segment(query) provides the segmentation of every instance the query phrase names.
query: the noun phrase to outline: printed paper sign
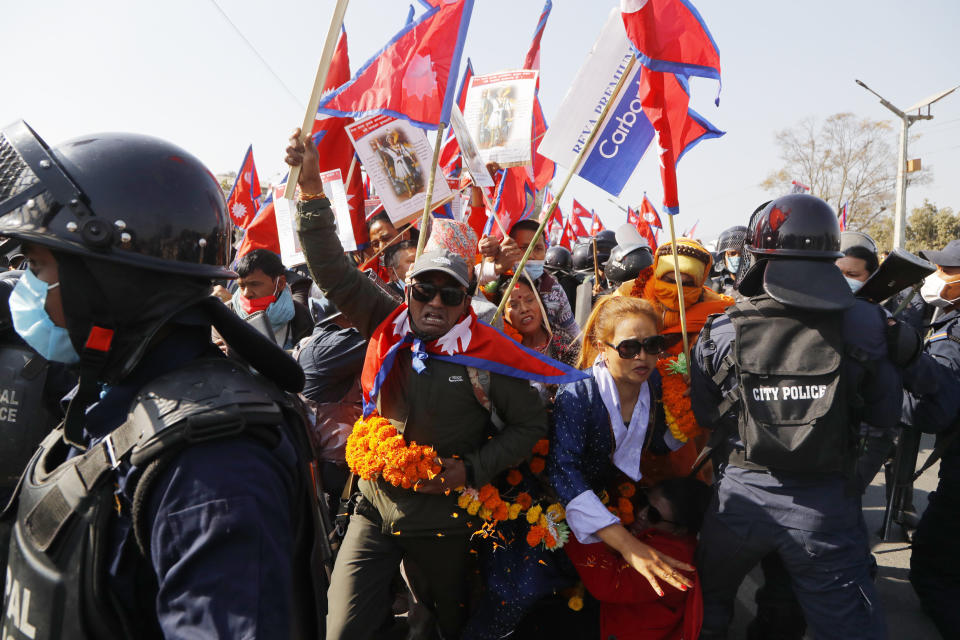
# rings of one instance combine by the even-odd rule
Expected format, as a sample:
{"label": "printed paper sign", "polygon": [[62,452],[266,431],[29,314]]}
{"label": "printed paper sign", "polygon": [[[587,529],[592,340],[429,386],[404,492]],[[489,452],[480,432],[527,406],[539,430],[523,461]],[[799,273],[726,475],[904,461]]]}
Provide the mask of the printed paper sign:
{"label": "printed paper sign", "polygon": [[463,163],[473,179],[475,185],[482,187],[494,187],[495,183],[486,167],[461,111],[457,105],[453,105],[451,112],[450,123],[459,146]]}
{"label": "printed paper sign", "polygon": [[[409,122],[382,115],[376,115],[348,125],[346,129],[352,140],[357,153],[387,213],[394,225],[398,227],[420,215],[424,209],[428,177],[426,173],[432,165],[433,151],[424,130],[413,126]],[[438,166],[431,201],[435,207],[444,204],[453,197]]]}
{"label": "printed paper sign", "polygon": [[463,115],[469,132],[476,144],[483,164],[494,162],[503,167],[531,164],[531,139],[533,104],[537,84],[538,72],[534,70],[518,70],[472,77],[468,89]]}
{"label": "printed paper sign", "polygon": [[[282,262],[289,267],[305,263],[305,259],[294,222],[295,202],[284,198],[285,185],[272,186],[274,193],[274,207]],[[330,201],[334,214],[337,235],[345,251],[355,251],[357,247],[353,232],[348,203],[340,169],[320,173],[324,192]]]}

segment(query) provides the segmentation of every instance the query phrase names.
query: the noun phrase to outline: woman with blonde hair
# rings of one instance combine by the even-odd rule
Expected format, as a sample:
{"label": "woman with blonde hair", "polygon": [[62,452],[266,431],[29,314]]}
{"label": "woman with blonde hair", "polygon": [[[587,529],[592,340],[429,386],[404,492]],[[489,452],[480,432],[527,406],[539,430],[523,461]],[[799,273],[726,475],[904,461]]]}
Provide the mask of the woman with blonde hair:
{"label": "woman with blonde hair", "polygon": [[599,301],[586,323],[579,364],[592,374],[588,379],[560,386],[554,410],[555,425],[551,438],[547,469],[550,480],[566,510],[566,521],[576,539],[583,544],[604,542],[646,579],[657,594],[663,595],[661,584],[684,591],[691,586],[693,567],[661,553],[637,539],[627,528],[633,521],[632,499],[642,478],[640,459],[645,450],[662,456],[680,444],[668,433],[661,401],[661,379],[656,367],[658,356],[665,350],[665,340],[659,332],[658,315],[648,301],[632,297],[606,296]]}

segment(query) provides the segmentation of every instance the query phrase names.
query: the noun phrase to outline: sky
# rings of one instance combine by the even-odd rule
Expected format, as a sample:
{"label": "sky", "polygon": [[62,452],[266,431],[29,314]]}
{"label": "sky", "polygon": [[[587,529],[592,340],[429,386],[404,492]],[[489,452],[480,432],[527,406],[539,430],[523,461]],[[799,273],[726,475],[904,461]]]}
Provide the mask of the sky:
{"label": "sky", "polygon": [[[51,145],[76,136],[101,131],[135,131],[169,139],[199,156],[215,174],[236,171],[250,144],[263,181],[284,171],[283,150],[291,130],[301,124],[335,2],[331,0],[167,0],[163,3],[123,0],[5,2],[0,29],[0,59],[4,60],[0,97],[0,127],[23,118]],[[716,81],[693,80],[691,106],[727,135],[703,142],[685,156],[678,168],[680,212],[675,222],[678,234],[698,221],[696,236],[707,241],[729,226],[745,223],[755,206],[775,195],[764,191],[759,183],[781,166],[774,134],[808,117],[823,119],[840,111],[893,124],[890,143],[896,146],[900,123],[877,99],[853,82],[858,78],[902,109],[960,82],[960,46],[954,31],[960,20],[960,3],[955,0],[810,0],[800,3],[777,0],[694,0],[719,47],[722,69],[720,105],[715,107]],[[556,0],[542,43],[540,98],[549,124],[616,0]],[[960,210],[960,90],[932,106],[933,119],[913,125],[908,155],[932,169],[932,182],[907,190],[907,211],[927,200]],[[543,4],[542,0],[476,0],[465,50],[479,74],[521,67]],[[345,16],[353,71],[370,58],[404,23],[410,2],[395,0],[351,0]],[[571,197],[596,210],[607,227],[615,228],[626,220],[618,206],[638,205],[644,191],[660,209],[661,191],[656,152],[648,152],[619,201],[575,177],[560,204],[569,212]]]}

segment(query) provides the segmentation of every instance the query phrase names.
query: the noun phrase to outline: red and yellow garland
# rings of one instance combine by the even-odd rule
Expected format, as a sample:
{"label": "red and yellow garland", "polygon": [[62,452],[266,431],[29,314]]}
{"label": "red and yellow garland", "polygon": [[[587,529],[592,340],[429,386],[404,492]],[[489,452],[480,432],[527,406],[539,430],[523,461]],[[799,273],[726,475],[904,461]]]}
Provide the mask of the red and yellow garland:
{"label": "red and yellow garland", "polygon": [[658,360],[657,367],[662,379],[662,400],[667,424],[673,437],[677,440],[685,443],[699,435],[702,431],[698,425],[692,410],[691,403],[688,390],[689,386],[685,379],[684,374],[686,370],[685,359],[681,356]]}

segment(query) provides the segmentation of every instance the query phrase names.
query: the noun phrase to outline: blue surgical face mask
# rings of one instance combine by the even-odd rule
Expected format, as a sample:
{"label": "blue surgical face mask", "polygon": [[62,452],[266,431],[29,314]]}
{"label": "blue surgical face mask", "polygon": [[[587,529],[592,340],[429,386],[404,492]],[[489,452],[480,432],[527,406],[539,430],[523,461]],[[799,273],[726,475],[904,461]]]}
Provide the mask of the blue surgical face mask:
{"label": "blue surgical face mask", "polygon": [[726,263],[728,272],[732,274],[736,274],[739,268],[740,262],[740,256],[728,256],[724,258]]}
{"label": "blue surgical face mask", "polygon": [[845,279],[852,292],[855,293],[861,288],[864,283],[863,281],[858,280],[844,276]]}
{"label": "blue surgical face mask", "polygon": [[48,290],[60,284],[49,285],[39,279],[28,269],[22,275],[10,295],[9,305],[14,328],[25,342],[47,360],[69,364],[74,364],[80,361],[80,357],[70,340],[68,331],[64,328],[55,325],[44,308]]}
{"label": "blue surgical face mask", "polygon": [[289,287],[284,287],[277,297],[276,301],[270,304],[266,310],[266,314],[272,326],[276,330],[292,320],[295,314],[295,310],[291,293]]}
{"label": "blue surgical face mask", "polygon": [[535,281],[539,279],[544,272],[544,268],[545,260],[528,260],[525,264],[525,269],[530,278]]}

